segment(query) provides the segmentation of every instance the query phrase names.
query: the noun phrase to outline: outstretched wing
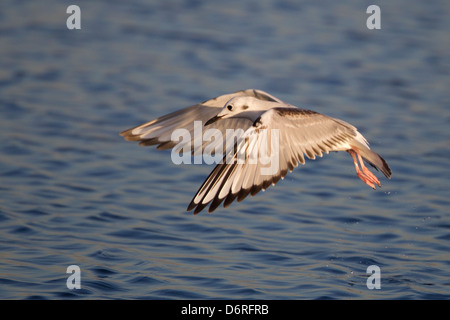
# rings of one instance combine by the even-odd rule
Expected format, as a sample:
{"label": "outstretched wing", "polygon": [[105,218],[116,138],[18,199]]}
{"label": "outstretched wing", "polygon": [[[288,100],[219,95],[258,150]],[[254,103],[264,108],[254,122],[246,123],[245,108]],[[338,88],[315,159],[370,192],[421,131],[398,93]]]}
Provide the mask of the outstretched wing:
{"label": "outstretched wing", "polygon": [[[274,185],[290,171],[294,169],[300,163],[305,164],[305,156],[311,159],[333,151],[349,150],[354,146],[368,148],[367,142],[357,130],[357,129],[344,121],[332,118],[313,111],[294,108],[274,108],[264,112],[245,133],[244,137],[237,143],[237,147],[232,158],[229,153],[224,159],[223,163],[218,164],[202,185],[188,207],[188,211],[195,209],[194,213],[198,213],[210,203],[209,213],[213,211],[224,201],[225,208],[236,199],[239,203],[249,194],[254,195],[260,191],[267,189],[270,185]],[[225,161],[227,157],[232,160]]]}
{"label": "outstretched wing", "polygon": [[[192,153],[198,151],[202,152],[206,145],[214,149],[214,142],[202,141],[201,135],[194,135],[194,122],[199,121],[202,126],[210,119],[217,115],[224,106],[226,102],[232,98],[239,96],[251,96],[258,99],[283,103],[281,100],[261,90],[249,89],[223,95],[163,116],[120,133],[126,140],[133,141],[139,141],[139,144],[144,146],[157,145],[157,149],[167,149],[172,148],[180,142],[171,140],[173,132],[177,129],[186,129],[190,136],[191,140],[182,140],[186,143],[190,143]],[[208,126],[208,129],[217,129],[221,131],[224,138],[226,129],[235,129],[240,128],[246,131],[252,124],[249,120],[243,119],[224,119]],[[201,147],[202,150],[194,150],[195,147]],[[200,140],[194,142],[194,137]],[[180,145],[180,150],[185,148]]]}

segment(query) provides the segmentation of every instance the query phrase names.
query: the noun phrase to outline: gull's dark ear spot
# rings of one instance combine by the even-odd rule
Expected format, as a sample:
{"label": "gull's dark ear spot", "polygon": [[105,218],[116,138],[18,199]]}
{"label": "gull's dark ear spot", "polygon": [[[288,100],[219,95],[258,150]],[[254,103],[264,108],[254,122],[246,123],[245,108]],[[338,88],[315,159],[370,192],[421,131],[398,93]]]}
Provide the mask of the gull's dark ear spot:
{"label": "gull's dark ear spot", "polygon": [[245,105],[241,108],[244,110],[248,109],[250,107],[247,105]]}

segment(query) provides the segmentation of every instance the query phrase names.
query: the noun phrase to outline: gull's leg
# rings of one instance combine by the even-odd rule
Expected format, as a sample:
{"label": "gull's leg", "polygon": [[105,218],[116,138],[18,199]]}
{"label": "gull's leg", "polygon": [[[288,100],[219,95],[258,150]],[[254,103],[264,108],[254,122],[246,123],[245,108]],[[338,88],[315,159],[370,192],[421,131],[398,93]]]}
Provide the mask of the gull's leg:
{"label": "gull's leg", "polygon": [[[348,150],[347,151],[352,157],[354,162],[355,168],[357,175],[361,180],[374,189],[375,189],[375,185],[373,183],[374,181],[365,175],[359,168],[357,159],[355,154],[357,154],[353,149]],[[362,168],[365,168],[364,164],[362,164]],[[360,155],[358,154],[359,159],[360,157]],[[362,162],[362,158],[360,161]],[[366,170],[368,171],[367,167]]]}
{"label": "gull's leg", "polygon": [[361,167],[362,171],[367,178],[372,182],[376,184],[380,187],[381,187],[381,183],[380,182],[375,175],[371,172],[369,170],[364,164],[363,160],[360,154],[356,151]]}

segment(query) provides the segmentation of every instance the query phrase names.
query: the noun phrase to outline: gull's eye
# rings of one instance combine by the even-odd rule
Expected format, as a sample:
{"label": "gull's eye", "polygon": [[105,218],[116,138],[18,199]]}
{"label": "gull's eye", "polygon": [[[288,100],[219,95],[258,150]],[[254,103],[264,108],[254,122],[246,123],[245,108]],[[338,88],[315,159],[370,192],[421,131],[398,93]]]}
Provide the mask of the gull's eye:
{"label": "gull's eye", "polygon": [[227,108],[229,111],[232,111],[233,107],[232,105],[228,105]]}

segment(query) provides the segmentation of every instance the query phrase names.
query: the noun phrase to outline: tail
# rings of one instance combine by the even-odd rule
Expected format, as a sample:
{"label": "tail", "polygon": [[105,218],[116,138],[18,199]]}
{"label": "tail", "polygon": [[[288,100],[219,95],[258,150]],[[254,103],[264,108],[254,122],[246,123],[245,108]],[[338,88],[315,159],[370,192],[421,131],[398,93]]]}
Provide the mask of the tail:
{"label": "tail", "polygon": [[365,161],[375,168],[380,170],[387,178],[391,178],[392,172],[389,166],[385,160],[378,154],[374,152],[367,147],[358,142],[353,141],[357,143],[352,143],[352,147],[358,150],[359,153]]}

